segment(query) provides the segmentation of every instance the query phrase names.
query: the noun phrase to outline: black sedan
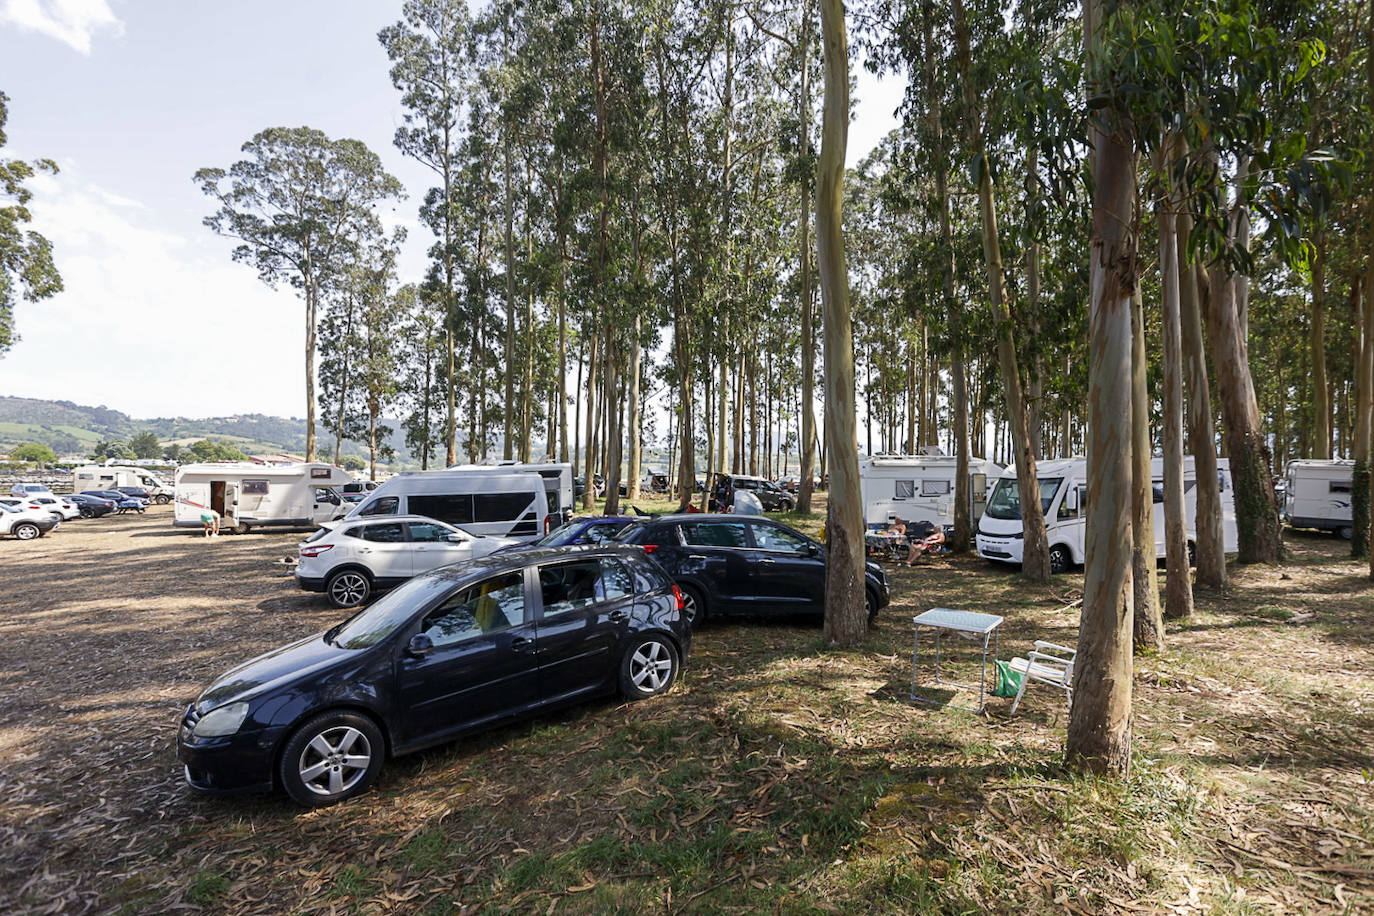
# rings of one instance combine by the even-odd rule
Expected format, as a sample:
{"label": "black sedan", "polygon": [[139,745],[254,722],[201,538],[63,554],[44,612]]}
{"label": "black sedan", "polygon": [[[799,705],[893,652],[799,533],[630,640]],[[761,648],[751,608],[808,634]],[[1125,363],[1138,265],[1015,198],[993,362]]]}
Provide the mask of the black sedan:
{"label": "black sedan", "polygon": [[109,514],[117,509],[117,503],[112,499],[84,494],[73,494],[65,497],[76,504],[82,518],[97,518]]}
{"label": "black sedan", "polygon": [[[670,574],[683,592],[694,626],[712,615],[809,613],[824,614],[825,573],[825,548],[794,529],[773,520],[756,516],[681,514],[636,521],[620,538],[622,543],[640,545]],[[876,563],[867,562],[865,580],[866,605],[870,624],[891,599],[885,573]]]}
{"label": "black sedan", "polygon": [[229,671],[186,709],[178,734],[178,751],[189,785],[202,792],[269,790],[278,785],[299,804],[328,805],[364,791],[375,781],[386,757],[415,751],[519,716],[618,691],[630,699],[648,698],[671,688],[690,647],[691,633],[678,587],[640,550],[621,547],[580,547],[496,555],[435,570],[411,580],[350,619],[324,632],[270,652]]}

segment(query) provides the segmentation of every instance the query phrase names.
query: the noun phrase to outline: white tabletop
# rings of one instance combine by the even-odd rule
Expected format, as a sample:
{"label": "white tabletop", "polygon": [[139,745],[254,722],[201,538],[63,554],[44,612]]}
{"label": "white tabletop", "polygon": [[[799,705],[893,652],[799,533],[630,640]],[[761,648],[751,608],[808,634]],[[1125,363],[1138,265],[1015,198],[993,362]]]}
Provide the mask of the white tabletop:
{"label": "white tabletop", "polygon": [[934,608],[912,618],[915,626],[928,626],[963,632],[986,634],[998,628],[1005,619],[1001,616],[944,608]]}

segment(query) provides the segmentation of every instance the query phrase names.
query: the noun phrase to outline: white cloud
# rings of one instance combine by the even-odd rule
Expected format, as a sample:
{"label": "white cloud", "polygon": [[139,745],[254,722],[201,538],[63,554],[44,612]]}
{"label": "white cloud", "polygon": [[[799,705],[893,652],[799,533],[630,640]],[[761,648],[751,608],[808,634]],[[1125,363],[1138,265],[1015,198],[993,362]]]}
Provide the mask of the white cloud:
{"label": "white cloud", "polygon": [[0,24],[14,25],[22,30],[38,32],[62,42],[84,55],[90,55],[92,36],[101,30],[109,30],[116,34],[123,34],[123,24],[115,15],[106,0],[2,0],[0,7]]}
{"label": "white cloud", "polygon": [[193,213],[161,218],[156,210],[80,180],[80,168],[68,166],[60,175],[34,177],[33,228],[49,238],[66,289],[55,297],[38,303],[19,302],[14,316],[21,339],[0,361],[0,391],[15,396],[69,400],[83,404],[103,404],[138,417],[177,415],[199,417],[252,412],[298,417],[304,413],[303,307],[291,289],[272,290],[259,281],[253,268],[230,261],[231,244],[203,228]]}

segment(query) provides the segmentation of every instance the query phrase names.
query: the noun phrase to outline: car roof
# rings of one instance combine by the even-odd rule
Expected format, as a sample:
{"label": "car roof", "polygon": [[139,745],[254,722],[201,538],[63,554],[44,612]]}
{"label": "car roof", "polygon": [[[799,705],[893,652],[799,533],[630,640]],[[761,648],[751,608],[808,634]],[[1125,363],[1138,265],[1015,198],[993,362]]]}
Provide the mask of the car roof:
{"label": "car roof", "polygon": [[564,547],[541,548],[498,553],[457,563],[424,573],[416,578],[446,575],[456,580],[515,570],[554,560],[574,558],[580,556],[613,556],[625,558],[646,556],[642,548],[631,545],[573,545]]}
{"label": "car roof", "polygon": [[398,515],[354,516],[332,520],[322,524],[322,527],[340,526],[346,523],[353,524],[364,524],[410,522],[415,522],[439,524],[445,527],[456,528],[460,527],[431,517],[415,514]]}

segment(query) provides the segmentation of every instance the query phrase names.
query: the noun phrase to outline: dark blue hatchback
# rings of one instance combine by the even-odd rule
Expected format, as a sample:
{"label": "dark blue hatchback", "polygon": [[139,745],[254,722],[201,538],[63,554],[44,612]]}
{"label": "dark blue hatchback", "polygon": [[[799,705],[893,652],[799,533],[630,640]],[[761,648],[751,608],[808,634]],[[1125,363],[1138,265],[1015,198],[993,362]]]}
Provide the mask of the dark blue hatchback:
{"label": "dark blue hatchback", "polygon": [[649,697],[670,689],[689,650],[691,634],[681,594],[670,578],[639,549],[620,547],[575,547],[496,555],[436,570],[411,580],[337,627],[268,653],[229,671],[187,708],[180,725],[177,746],[189,785],[203,793],[281,789],[303,805],[331,804],[366,790],[375,780],[387,756],[412,752],[519,716],[618,691],[631,700]]}

